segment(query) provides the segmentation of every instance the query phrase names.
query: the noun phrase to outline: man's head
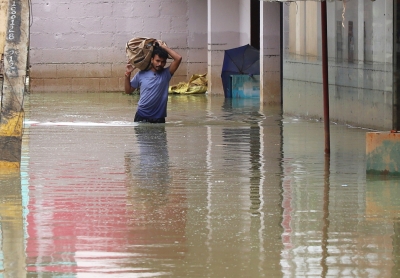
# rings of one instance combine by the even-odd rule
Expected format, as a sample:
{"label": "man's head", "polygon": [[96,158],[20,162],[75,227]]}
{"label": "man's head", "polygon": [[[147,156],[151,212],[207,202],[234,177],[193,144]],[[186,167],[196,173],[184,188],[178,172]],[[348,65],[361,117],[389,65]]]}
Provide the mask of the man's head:
{"label": "man's head", "polygon": [[151,61],[152,68],[156,70],[157,71],[161,71],[164,67],[166,65],[166,61],[168,57],[168,54],[166,50],[159,46],[155,46],[153,50]]}

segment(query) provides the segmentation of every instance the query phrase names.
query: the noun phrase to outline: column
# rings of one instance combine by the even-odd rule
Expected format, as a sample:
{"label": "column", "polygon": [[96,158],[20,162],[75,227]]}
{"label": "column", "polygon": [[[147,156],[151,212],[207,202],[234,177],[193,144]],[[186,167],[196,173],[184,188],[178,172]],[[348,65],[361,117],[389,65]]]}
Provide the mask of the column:
{"label": "column", "polygon": [[[221,73],[224,55],[224,50],[241,46],[250,42],[248,38],[246,43],[246,37],[241,35],[241,30],[243,30],[243,24],[249,24],[250,20],[250,7],[247,17],[242,13],[241,8],[245,5],[243,0],[208,0],[208,83],[208,93],[215,95],[224,95],[221,78]],[[248,35],[250,30],[249,29],[247,33]]]}
{"label": "column", "polygon": [[276,104],[281,103],[281,58],[281,47],[280,43],[281,39],[281,26],[280,28],[281,14],[280,7],[281,3],[260,1],[260,39],[261,37],[260,46],[260,101],[261,105],[266,104]]}
{"label": "column", "polygon": [[19,168],[21,159],[22,131],[24,114],[23,107],[23,100],[26,89],[25,84],[27,72],[27,65],[29,42],[29,5],[28,1],[16,0],[10,0],[8,6],[6,36],[0,37],[0,41],[5,41],[4,48],[4,78],[1,90],[0,137],[0,168]]}

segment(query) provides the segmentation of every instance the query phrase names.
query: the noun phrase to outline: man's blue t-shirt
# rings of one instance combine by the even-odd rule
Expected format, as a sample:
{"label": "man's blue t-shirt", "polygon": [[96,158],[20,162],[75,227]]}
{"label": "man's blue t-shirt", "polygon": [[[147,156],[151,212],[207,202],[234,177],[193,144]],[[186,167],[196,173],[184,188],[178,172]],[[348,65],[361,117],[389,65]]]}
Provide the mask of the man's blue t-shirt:
{"label": "man's blue t-shirt", "polygon": [[137,111],[138,115],[144,118],[149,118],[154,119],[163,118],[167,116],[167,106],[168,96],[169,82],[172,76],[170,72],[169,67],[164,69],[160,72],[153,72],[152,70],[140,71],[134,76],[130,83],[133,88],[140,88],[140,98],[138,103],[138,107]]}

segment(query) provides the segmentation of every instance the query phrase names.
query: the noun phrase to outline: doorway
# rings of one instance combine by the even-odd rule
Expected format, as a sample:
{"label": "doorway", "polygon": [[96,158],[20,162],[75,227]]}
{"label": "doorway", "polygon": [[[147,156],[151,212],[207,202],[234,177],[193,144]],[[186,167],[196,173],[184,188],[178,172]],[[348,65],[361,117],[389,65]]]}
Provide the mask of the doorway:
{"label": "doorway", "polygon": [[250,12],[251,12],[250,16],[251,20],[250,29],[251,29],[250,34],[250,44],[255,48],[259,50],[260,50],[260,1],[258,0],[251,0],[251,8]]}

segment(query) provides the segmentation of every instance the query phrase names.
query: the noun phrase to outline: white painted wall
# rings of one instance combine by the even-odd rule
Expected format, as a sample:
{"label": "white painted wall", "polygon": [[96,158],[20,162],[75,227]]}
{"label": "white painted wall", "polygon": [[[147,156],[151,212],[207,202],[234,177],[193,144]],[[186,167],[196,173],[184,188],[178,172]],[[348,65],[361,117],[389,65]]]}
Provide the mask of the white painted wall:
{"label": "white painted wall", "polygon": [[[241,46],[241,45],[249,43],[250,37],[250,33],[246,36],[241,33],[250,31],[250,4],[243,0],[208,0],[208,65],[209,87],[208,91],[214,94],[223,94],[223,90],[221,78],[220,76],[223,62],[224,50]],[[244,11],[240,10],[244,7]]]}
{"label": "white painted wall", "polygon": [[150,1],[140,0],[114,0],[101,2],[94,0],[32,0],[32,19],[30,52],[31,76],[31,91],[123,91],[123,84],[126,58],[125,53],[125,45],[128,40],[136,36],[153,37],[166,41],[168,45],[178,51],[183,57],[183,62],[171,82],[172,84],[188,80],[193,73],[208,73],[210,94],[223,94],[221,74],[224,50],[250,43],[250,0],[154,0]]}
{"label": "white painted wall", "polygon": [[[172,82],[187,81],[189,73],[198,71],[206,72],[206,66],[204,62],[200,67],[195,69],[187,66],[188,55],[199,60],[197,55],[204,56],[206,44],[204,38],[206,31],[205,21],[207,16],[204,4],[199,0],[176,0],[170,1],[156,0],[152,1],[136,0],[123,1],[119,0],[106,1],[88,0],[54,0],[50,1],[32,0],[32,17],[30,53],[31,73],[31,91],[108,91],[123,90],[123,77],[126,59],[125,52],[125,43],[133,37],[140,36],[159,38],[166,41],[168,45],[178,51],[183,57],[183,63],[175,75]],[[201,47],[193,52],[189,51],[189,42],[193,45],[201,41]],[[188,32],[193,26],[197,27],[194,31]]]}
{"label": "white painted wall", "polygon": [[202,74],[207,73],[207,1],[203,0],[190,0],[188,7],[188,22],[187,26],[188,30],[188,36],[187,40],[188,48],[188,55],[186,60],[188,77],[196,73],[200,73]]}
{"label": "white painted wall", "polygon": [[247,0],[240,0],[239,7],[239,20],[240,24],[239,28],[240,36],[240,46],[248,44],[250,44],[251,24],[251,1]]}

